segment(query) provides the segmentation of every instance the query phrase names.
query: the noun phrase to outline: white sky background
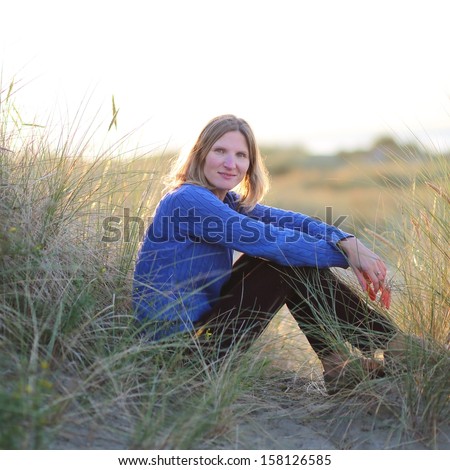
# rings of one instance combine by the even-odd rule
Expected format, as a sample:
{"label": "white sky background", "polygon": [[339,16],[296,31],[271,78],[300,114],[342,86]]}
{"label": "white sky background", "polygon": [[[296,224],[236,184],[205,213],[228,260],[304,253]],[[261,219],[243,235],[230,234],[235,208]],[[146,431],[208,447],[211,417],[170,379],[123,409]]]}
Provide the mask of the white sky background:
{"label": "white sky background", "polygon": [[230,0],[145,0],[97,1],[3,0],[0,10],[0,62],[3,90],[13,77],[25,85],[15,96],[24,119],[39,121],[52,114],[61,122],[76,111],[86,93],[90,96],[87,115],[101,106],[105,117],[105,134],[111,117],[111,98],[113,94],[120,109],[115,137],[142,126],[137,135],[141,145],[179,147],[194,138],[211,117],[224,113],[233,113],[248,120],[261,143],[303,144],[313,152],[322,153],[368,145],[379,135],[393,132],[402,138],[409,138],[412,130],[422,138],[428,133],[436,146],[443,148],[450,144],[450,32],[447,0],[274,0],[270,1]]}

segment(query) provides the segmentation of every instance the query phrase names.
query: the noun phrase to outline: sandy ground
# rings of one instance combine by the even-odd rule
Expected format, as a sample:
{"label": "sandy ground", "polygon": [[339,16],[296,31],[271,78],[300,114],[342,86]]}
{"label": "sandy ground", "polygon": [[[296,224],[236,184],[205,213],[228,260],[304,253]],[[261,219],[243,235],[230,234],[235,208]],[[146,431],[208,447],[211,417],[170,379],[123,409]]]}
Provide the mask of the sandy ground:
{"label": "sandy ground", "polygon": [[[371,391],[360,390],[353,396],[328,396],[325,391],[320,365],[302,334],[296,327],[287,311],[281,312],[268,333],[264,353],[273,356],[273,373],[236,404],[236,414],[228,417],[219,436],[198,445],[198,449],[284,449],[288,450],[393,449],[450,449],[450,425],[442,426],[435,434],[435,441],[431,442],[420,435],[403,435],[400,419],[391,408],[380,408]],[[62,449],[127,449],[131,423],[121,422],[119,418],[112,418],[115,422],[100,423],[90,428],[75,426],[67,428],[59,437],[52,447]],[[384,384],[378,393],[386,393],[386,382]]]}
{"label": "sandy ground", "polygon": [[[259,410],[247,416],[245,422],[238,423],[227,436],[226,448],[245,449],[325,449],[333,450],[344,449],[450,449],[450,423],[440,428],[436,434],[434,442],[427,442],[424,436],[406,436],[401,433],[403,428],[391,408],[381,409],[371,393],[360,390],[354,396],[348,395],[330,397],[325,391],[320,364],[302,333],[296,327],[295,322],[286,310],[282,310],[267,335],[271,339],[267,346],[267,351],[274,359],[274,364],[279,370],[273,382],[268,381],[265,388],[256,392],[254,398],[260,405]],[[396,393],[386,389],[386,384],[381,385],[380,393]]]}
{"label": "sandy ground", "polygon": [[[345,410],[340,402],[320,394],[311,383],[297,380],[296,386],[285,385],[290,390],[284,390],[285,400],[279,401],[279,390],[267,390],[265,399],[267,406],[249,414],[227,429],[225,433],[212,441],[197,445],[195,449],[224,450],[367,450],[405,449],[420,450],[435,449],[450,450],[450,428],[441,429],[434,442],[427,443],[420,437],[403,436],[399,430],[397,420],[389,414],[369,409],[362,413],[358,409],[358,416],[354,417]],[[52,445],[51,449],[72,449],[76,450],[89,449],[128,449],[126,430],[129,423],[124,423],[123,433],[118,433],[121,423],[117,420],[109,425],[100,425],[88,428],[79,426],[68,427]],[[343,420],[341,411],[348,417]],[[358,408],[358,401],[352,404]],[[341,418],[337,423],[336,416]],[[286,398],[291,394],[291,400]]]}
{"label": "sandy ground", "polygon": [[[304,449],[337,450],[358,449],[362,450],[405,449],[450,449],[450,426],[440,430],[434,442],[426,442],[422,436],[402,436],[402,430],[397,419],[387,410],[376,409],[367,405],[364,398],[346,399],[326,396],[320,384],[301,379],[294,380],[286,378],[286,390],[266,390],[267,408],[249,415],[244,422],[236,425],[218,447],[229,449],[276,449],[297,450]],[[280,400],[280,392],[284,394],[284,399]]]}
{"label": "sandy ground", "polygon": [[[314,381],[286,372],[265,388],[259,388],[248,403],[248,408],[254,410],[243,414],[247,403],[237,403],[239,410],[236,416],[229,416],[224,424],[224,429],[220,436],[197,445],[195,449],[224,450],[364,450],[405,449],[421,450],[432,449],[450,449],[450,425],[440,429],[434,442],[428,442],[421,436],[406,436],[402,434],[398,419],[388,410],[377,409],[368,402],[368,398],[358,393],[354,398],[330,397],[325,394],[323,383]],[[120,418],[108,418],[105,423],[98,423],[89,427],[71,425],[63,431],[51,448],[58,449],[129,449],[128,442],[132,428],[129,423]]]}

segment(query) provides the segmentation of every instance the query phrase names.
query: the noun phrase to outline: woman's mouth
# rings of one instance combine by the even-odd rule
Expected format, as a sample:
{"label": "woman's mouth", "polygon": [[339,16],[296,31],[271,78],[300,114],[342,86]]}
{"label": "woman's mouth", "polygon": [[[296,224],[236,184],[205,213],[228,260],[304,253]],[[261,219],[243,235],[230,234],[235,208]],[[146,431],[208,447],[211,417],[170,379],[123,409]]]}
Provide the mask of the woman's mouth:
{"label": "woman's mouth", "polygon": [[236,176],[235,174],[219,172],[219,176],[220,174],[223,178],[227,179],[231,179],[235,177]]}

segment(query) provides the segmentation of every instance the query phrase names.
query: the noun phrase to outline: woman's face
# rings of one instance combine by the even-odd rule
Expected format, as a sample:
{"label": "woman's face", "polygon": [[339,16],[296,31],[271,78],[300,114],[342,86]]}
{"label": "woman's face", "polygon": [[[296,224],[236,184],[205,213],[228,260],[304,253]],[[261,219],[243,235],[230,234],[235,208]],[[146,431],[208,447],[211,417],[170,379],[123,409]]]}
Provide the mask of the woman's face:
{"label": "woman's face", "polygon": [[246,174],[250,163],[248,146],[244,135],[238,131],[231,131],[226,133],[215,142],[205,159],[204,170],[205,177],[214,188],[213,192],[223,201],[227,192],[235,187],[242,181]]}

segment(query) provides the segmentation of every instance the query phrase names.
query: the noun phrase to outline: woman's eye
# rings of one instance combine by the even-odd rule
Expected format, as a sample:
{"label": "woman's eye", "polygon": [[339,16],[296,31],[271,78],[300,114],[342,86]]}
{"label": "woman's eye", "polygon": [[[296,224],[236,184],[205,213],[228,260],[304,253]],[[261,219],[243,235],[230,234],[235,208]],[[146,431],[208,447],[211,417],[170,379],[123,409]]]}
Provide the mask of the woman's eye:
{"label": "woman's eye", "polygon": [[247,158],[247,155],[244,153],[238,153],[237,156],[241,158]]}
{"label": "woman's eye", "polygon": [[224,153],[224,149],[220,148],[217,148],[215,149],[216,153],[222,154]]}

